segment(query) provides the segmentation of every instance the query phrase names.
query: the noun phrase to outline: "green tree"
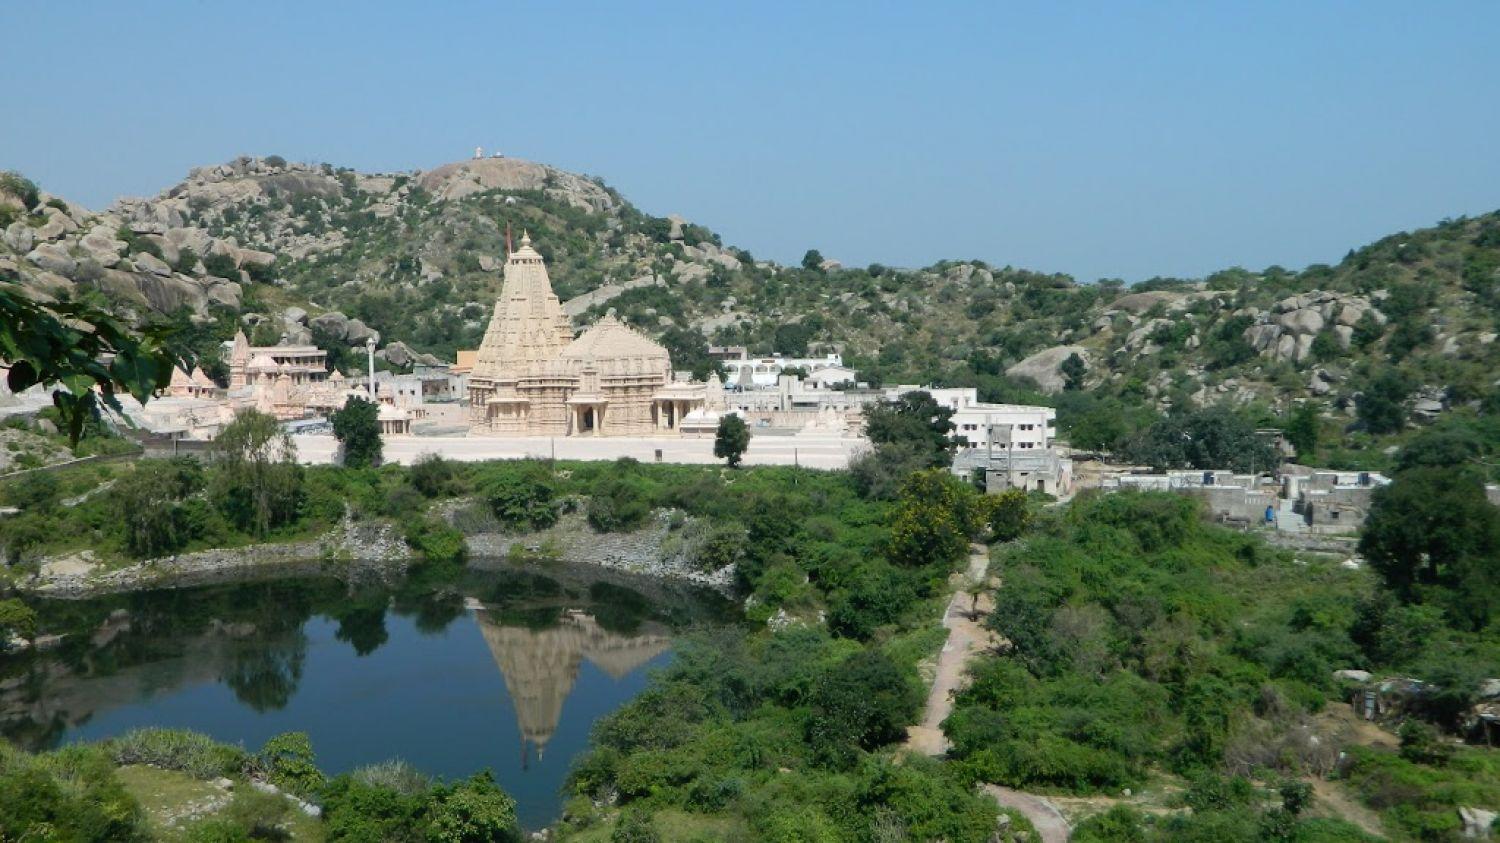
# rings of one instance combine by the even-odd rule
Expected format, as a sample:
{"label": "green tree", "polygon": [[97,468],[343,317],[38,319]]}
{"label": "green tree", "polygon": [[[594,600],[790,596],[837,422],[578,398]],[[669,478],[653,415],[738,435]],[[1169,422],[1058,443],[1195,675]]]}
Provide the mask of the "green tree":
{"label": "green tree", "polygon": [[957,442],[951,435],[956,428],[952,421],[953,409],[938,404],[929,392],[919,390],[904,394],[894,402],[876,404],[865,409],[866,434],[878,451],[888,445],[913,444],[919,449],[928,467],[946,467],[951,464]]}
{"label": "green tree", "polygon": [[1376,375],[1357,398],[1356,407],[1358,418],[1372,434],[1384,434],[1398,432],[1404,428],[1406,420],[1406,410],[1404,404],[1411,391],[1409,381],[1395,368],[1386,368]]}
{"label": "green tree", "polygon": [[378,405],[363,398],[349,396],[343,408],[332,414],[331,419],[334,436],[339,441],[343,466],[354,468],[377,467],[382,461],[383,447],[378,418],[379,410]]}
{"label": "green tree", "polygon": [[504,526],[514,529],[543,529],[555,523],[558,517],[557,508],[552,504],[557,492],[551,472],[539,463],[523,462],[513,467],[508,465],[505,471],[485,484],[483,493],[494,515]]}
{"label": "green tree", "polygon": [[87,420],[98,418],[100,403],[120,412],[117,391],[126,392],[143,404],[158,390],[168,387],[174,365],[190,370],[192,363],[174,351],[170,330],[153,327],[137,332],[87,300],[60,299],[43,305],[30,298],[19,284],[19,278],[9,270],[0,272],[0,362],[8,367],[7,386],[15,392],[37,385],[63,385],[51,395],[71,442],[76,446]]}
{"label": "green tree", "polygon": [[1488,502],[1482,481],[1471,471],[1424,466],[1398,472],[1392,483],[1375,491],[1358,549],[1390,587],[1405,600],[1419,602],[1429,596],[1446,605],[1451,619],[1464,627],[1476,630],[1484,628],[1500,604],[1500,570],[1494,563],[1500,556],[1500,510]]}
{"label": "green tree", "polygon": [[1227,408],[1211,407],[1203,409],[1174,414],[1160,420],[1128,441],[1122,450],[1127,459],[1150,465],[1158,469],[1231,469],[1235,471],[1268,470],[1276,465],[1276,455],[1271,445],[1256,435],[1253,425],[1243,416]]}
{"label": "green tree", "polygon": [[1311,401],[1304,401],[1296,406],[1285,423],[1285,436],[1295,449],[1298,461],[1306,463],[1316,456],[1319,438],[1319,412],[1316,404]]}
{"label": "green tree", "polygon": [[323,775],[316,765],[315,757],[309,736],[304,732],[289,732],[275,735],[267,741],[257,756],[257,762],[265,772],[267,779],[281,788],[300,795],[310,795],[325,781]]}
{"label": "green tree", "polygon": [[820,763],[836,769],[846,768],[854,762],[856,749],[873,750],[903,738],[907,726],[914,718],[920,706],[920,693],[891,659],[877,650],[865,650],[851,656],[823,674],[809,692],[810,711],[807,722],[807,736]]}
{"label": "green tree", "polygon": [[1080,355],[1073,353],[1060,364],[1059,371],[1064,379],[1064,388],[1068,391],[1077,391],[1083,388],[1085,376],[1087,372],[1087,365]]}
{"label": "green tree", "polygon": [[716,433],[714,447],[714,457],[726,460],[731,469],[738,467],[742,457],[749,445],[750,433],[743,419],[738,414],[725,414],[720,420]]}
{"label": "green tree", "polygon": [[821,265],[824,261],[823,255],[816,249],[809,249],[805,253],[801,261],[801,265],[805,270],[821,271]]}
{"label": "green tree", "polygon": [[1008,489],[998,494],[987,497],[988,523],[995,541],[1010,541],[1020,536],[1030,524],[1031,518],[1026,491],[1018,489]]}
{"label": "green tree", "polygon": [[183,503],[204,487],[203,471],[198,462],[190,457],[167,460],[141,460],[129,474],[117,481],[110,494],[116,517],[124,527],[126,548],[132,555],[143,558],[176,551],[198,535],[203,525],[191,507]]}
{"label": "green tree", "polygon": [[521,839],[515,801],[497,786],[486,770],[454,786],[436,800],[431,810],[428,839],[437,843],[504,843]]}
{"label": "green tree", "polygon": [[12,637],[18,637],[29,640],[35,636],[37,629],[37,617],[35,611],[17,598],[0,600],[0,650],[4,649],[7,641]]}
{"label": "green tree", "polygon": [[257,536],[264,536],[273,529],[291,523],[298,515],[304,495],[302,470],[296,461],[296,449],[290,436],[272,416],[253,410],[244,410],[213,441],[213,450],[217,462],[211,484],[212,499],[236,527]]}
{"label": "green tree", "polygon": [[903,489],[899,503],[892,515],[887,551],[891,561],[907,567],[924,568],[931,566],[950,567],[966,554],[971,535],[979,530],[981,518],[980,495],[970,485],[959,480],[943,469],[932,469],[912,474]]}

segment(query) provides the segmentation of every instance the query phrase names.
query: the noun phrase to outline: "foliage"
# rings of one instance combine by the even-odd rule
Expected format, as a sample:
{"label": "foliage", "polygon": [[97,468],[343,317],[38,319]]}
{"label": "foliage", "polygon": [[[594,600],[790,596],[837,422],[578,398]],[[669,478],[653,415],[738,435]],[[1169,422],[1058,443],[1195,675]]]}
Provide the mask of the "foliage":
{"label": "foliage", "polygon": [[1077,391],[1083,388],[1085,376],[1087,372],[1087,366],[1084,360],[1076,352],[1069,355],[1059,366],[1059,373],[1064,377],[1064,388],[1068,391]]}
{"label": "foliage", "polygon": [[1486,626],[1500,603],[1500,575],[1493,563],[1500,554],[1500,512],[1487,500],[1483,484],[1473,472],[1460,469],[1422,466],[1398,472],[1392,483],[1374,492],[1359,549],[1397,594],[1408,600],[1433,599],[1445,606],[1452,621],[1476,630]]}
{"label": "foliage", "polygon": [[430,809],[431,813],[428,839],[440,843],[483,843],[520,840],[520,834],[515,811],[516,802],[497,787],[487,771],[443,790]]}
{"label": "foliage", "polygon": [[193,497],[205,487],[203,467],[193,458],[176,458],[168,460],[142,460],[110,490],[110,496],[115,506],[116,516],[124,528],[126,549],[133,556],[145,558],[177,551],[205,531],[206,507],[202,501]]}
{"label": "foliage", "polygon": [[362,468],[378,466],[382,459],[383,445],[378,417],[379,407],[375,403],[359,397],[351,396],[346,399],[345,406],[330,416],[334,436],[340,443],[342,464],[352,468]]}
{"label": "foliage", "polygon": [[214,452],[217,462],[210,489],[212,498],[223,513],[238,529],[262,538],[273,529],[290,523],[297,517],[303,498],[303,471],[296,461],[296,451],[290,436],[273,417],[253,410],[244,410],[214,439]]}
{"label": "foliage", "polygon": [[745,451],[749,447],[750,433],[742,417],[736,414],[725,414],[720,420],[716,433],[713,452],[716,458],[725,459],[731,468],[737,468]]}
{"label": "foliage", "polygon": [[436,453],[427,453],[420,456],[412,463],[407,472],[408,481],[422,496],[429,498],[437,498],[456,494],[462,489],[462,479],[458,468],[454,462],[444,459]]}
{"label": "foliage", "polygon": [[1298,460],[1305,464],[1316,458],[1319,440],[1319,412],[1316,404],[1310,401],[1306,401],[1297,405],[1290,415],[1286,423],[1284,432],[1287,440],[1295,449]]}
{"label": "foliage", "polygon": [[1180,469],[1189,468],[1207,470],[1230,469],[1239,472],[1273,469],[1276,463],[1276,456],[1270,444],[1256,435],[1254,427],[1245,417],[1227,408],[1211,407],[1166,416],[1126,443],[1123,452],[1127,459],[1162,469]]}
{"label": "foliage", "polygon": [[28,640],[35,636],[37,628],[36,612],[16,597],[0,600],[0,652],[7,645],[10,638],[15,637]]}
{"label": "foliage", "polygon": [[904,739],[906,726],[916,715],[922,699],[914,682],[883,654],[867,651],[855,655],[821,677],[809,693],[810,715],[807,724],[807,736],[817,762],[835,768],[847,768],[855,761],[855,748],[870,750]]}
{"label": "foliage", "polygon": [[145,765],[168,770],[176,770],[203,780],[242,775],[252,761],[243,750],[216,742],[200,733],[174,729],[145,728],[133,730],[104,744],[117,765]]}
{"label": "foliage", "polygon": [[988,524],[993,540],[1000,542],[1011,541],[1021,536],[1032,522],[1027,492],[1017,489],[1008,489],[985,499],[985,503],[988,510]]}
{"label": "foliage", "polygon": [[148,839],[140,807],[125,790],[106,755],[95,747],[71,747],[44,755],[30,755],[0,744],[0,840],[77,841],[81,843],[112,843],[116,841],[143,841]]}
{"label": "foliage", "polygon": [[939,405],[929,392],[916,391],[903,395],[894,402],[871,405],[865,411],[866,433],[878,452],[885,446],[904,444],[915,446],[923,455],[927,467],[946,467],[951,463],[956,441],[951,434],[956,429],[951,420],[953,409]]}
{"label": "foliage", "polygon": [[639,528],[645,524],[652,512],[649,495],[640,480],[631,474],[629,464],[624,464],[618,472],[609,475],[596,484],[587,506],[586,516],[590,526],[601,532],[628,532]]}
{"label": "foliage", "polygon": [[1404,403],[1411,393],[1411,387],[1405,376],[1396,368],[1386,368],[1372,378],[1356,402],[1358,418],[1369,432],[1378,434],[1399,432],[1406,424],[1406,410]]}
{"label": "foliage", "polygon": [[181,358],[171,350],[170,336],[165,330],[149,327],[140,332],[128,328],[125,324],[88,300],[61,299],[42,305],[23,293],[17,278],[0,274],[0,361],[8,367],[7,386],[15,392],[37,385],[66,387],[53,393],[53,400],[72,444],[77,444],[86,421],[99,415],[100,403],[117,412],[121,411],[116,392],[123,391],[145,404],[156,391],[168,387],[174,365],[189,369],[192,362]]}
{"label": "foliage", "polygon": [[555,523],[558,515],[554,502],[556,490],[551,473],[541,463],[524,461],[491,474],[481,490],[494,516],[505,526],[512,529],[542,529]]}
{"label": "foliage", "polygon": [[314,793],[323,783],[325,777],[317,767],[310,739],[305,732],[288,732],[271,737],[256,756],[256,761],[270,782],[285,790],[304,796]]}

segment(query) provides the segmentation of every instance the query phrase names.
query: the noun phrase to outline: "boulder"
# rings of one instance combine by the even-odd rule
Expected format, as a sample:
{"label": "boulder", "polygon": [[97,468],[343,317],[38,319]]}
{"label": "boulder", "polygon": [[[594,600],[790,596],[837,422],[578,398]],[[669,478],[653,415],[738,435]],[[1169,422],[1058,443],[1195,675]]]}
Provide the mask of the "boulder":
{"label": "boulder", "polygon": [[127,246],[126,242],[116,238],[115,232],[106,226],[100,225],[91,229],[79,242],[80,247],[89,253],[90,257],[104,266],[112,266],[119,261],[120,254]]}
{"label": "boulder", "polygon": [[27,259],[37,266],[45,270],[69,277],[75,272],[77,264],[62,245],[44,243],[37,246],[26,255]]}
{"label": "boulder", "polygon": [[1007,375],[1014,377],[1027,377],[1035,380],[1045,392],[1054,393],[1062,391],[1064,384],[1064,379],[1059,370],[1063,362],[1076,353],[1087,362],[1089,358],[1088,351],[1083,346],[1071,345],[1062,345],[1046,349],[1029,356],[1006,370]]}
{"label": "boulder", "polygon": [[207,298],[233,309],[238,309],[241,304],[242,289],[240,284],[227,280],[212,286],[207,290]]}
{"label": "boulder", "polygon": [[283,312],[283,320],[290,324],[295,323],[299,324],[306,323],[308,316],[307,311],[301,307],[293,306],[289,306]]}
{"label": "boulder", "polygon": [[376,356],[380,357],[395,366],[404,367],[411,365],[414,360],[414,354],[402,341],[394,341],[378,352]]}
{"label": "boulder", "polygon": [[1106,310],[1114,310],[1123,311],[1138,315],[1143,314],[1157,304],[1168,304],[1180,297],[1180,294],[1167,291],[1148,291],[1128,294],[1116,300],[1107,306]]}
{"label": "boulder", "polygon": [[240,258],[239,265],[242,266],[248,265],[257,266],[269,266],[274,263],[276,257],[273,253],[246,248],[238,249]]}
{"label": "boulder", "polygon": [[1372,674],[1365,670],[1353,669],[1341,669],[1333,672],[1333,677],[1338,680],[1358,682],[1362,683],[1369,682],[1372,678]]}
{"label": "boulder", "polygon": [[214,239],[204,230],[194,227],[174,227],[166,229],[162,236],[177,249],[188,248],[192,249],[194,253],[200,256],[208,255]]}
{"label": "boulder", "polygon": [[1314,335],[1320,332],[1324,326],[1324,320],[1319,310],[1309,307],[1283,313],[1276,321],[1285,330],[1300,335]]}
{"label": "boulder", "polygon": [[284,332],[286,343],[294,345],[308,345],[312,344],[312,336],[311,332],[305,325],[294,323],[286,323]]}
{"label": "boulder", "polygon": [[173,275],[172,270],[163,260],[145,252],[137,252],[131,259],[136,269],[159,276],[166,277]]}
{"label": "boulder", "polygon": [[741,268],[741,261],[733,255],[726,252],[720,252],[709,259],[728,270],[733,271]]}
{"label": "boulder", "polygon": [[1348,350],[1352,343],[1354,329],[1348,325],[1340,324],[1334,326],[1333,331],[1340,345],[1343,350]]}
{"label": "boulder", "polygon": [[35,240],[33,229],[23,221],[15,221],[5,229],[3,237],[5,244],[15,252],[23,254],[30,251],[33,247]]}
{"label": "boulder", "polygon": [[344,339],[351,344],[363,344],[367,339],[374,338],[378,344],[380,337],[379,332],[369,327],[359,319],[348,319],[345,328]]}
{"label": "boulder", "polygon": [[312,318],[308,323],[311,328],[322,331],[336,338],[345,338],[349,320],[345,315],[337,311],[331,311]]}
{"label": "boulder", "polygon": [[1496,820],[1500,815],[1493,811],[1478,808],[1463,806],[1458,809],[1461,822],[1463,827],[1462,833],[1465,838],[1476,839],[1489,839]]}
{"label": "boulder", "polygon": [[483,254],[478,257],[478,264],[481,271],[488,272],[494,271],[498,265],[498,261],[494,256],[487,254]]}

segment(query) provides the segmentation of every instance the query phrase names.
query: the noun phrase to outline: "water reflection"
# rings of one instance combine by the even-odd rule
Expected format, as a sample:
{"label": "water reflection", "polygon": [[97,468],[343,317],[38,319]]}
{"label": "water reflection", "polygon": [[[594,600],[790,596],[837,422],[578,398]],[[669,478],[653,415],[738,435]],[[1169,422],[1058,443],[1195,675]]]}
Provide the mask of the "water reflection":
{"label": "water reflection", "polygon": [[102,738],[144,725],[192,728],[253,748],[278,731],[308,730],[322,764],[334,772],[399,756],[433,774],[453,778],[489,767],[520,802],[523,821],[535,827],[552,819],[558,807],[558,794],[572,757],[585,747],[591,724],[644,687],[643,669],[666,658],[673,630],[687,624],[722,621],[729,609],[714,595],[634,581],[602,581],[576,570],[514,570],[425,569],[396,583],[353,585],[327,577],[165,591],[77,602],[47,601],[36,605],[45,630],[66,633],[61,647],[42,653],[0,657],[0,733],[22,746],[45,749],[70,740]]}

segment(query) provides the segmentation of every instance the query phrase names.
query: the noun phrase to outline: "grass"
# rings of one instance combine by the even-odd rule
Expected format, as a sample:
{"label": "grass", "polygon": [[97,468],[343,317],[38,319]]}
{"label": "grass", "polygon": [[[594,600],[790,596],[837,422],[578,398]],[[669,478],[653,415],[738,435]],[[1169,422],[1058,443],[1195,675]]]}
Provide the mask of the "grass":
{"label": "grass", "polygon": [[[755,837],[750,829],[736,817],[731,815],[710,815],[691,813],[675,809],[664,809],[652,815],[652,825],[663,843],[747,843]],[[570,843],[609,843],[616,824],[615,819],[567,836]]]}
{"label": "grass", "polygon": [[324,838],[321,823],[287,803],[285,808],[276,802],[286,802],[284,797],[261,794],[252,790],[244,780],[238,780],[230,792],[181,772],[142,765],[127,765],[118,768],[116,774],[128,792],[139,802],[145,813],[152,837],[170,843],[203,839],[194,833],[204,826],[248,813],[264,814],[268,805],[276,810],[291,840],[300,843],[320,843]]}

